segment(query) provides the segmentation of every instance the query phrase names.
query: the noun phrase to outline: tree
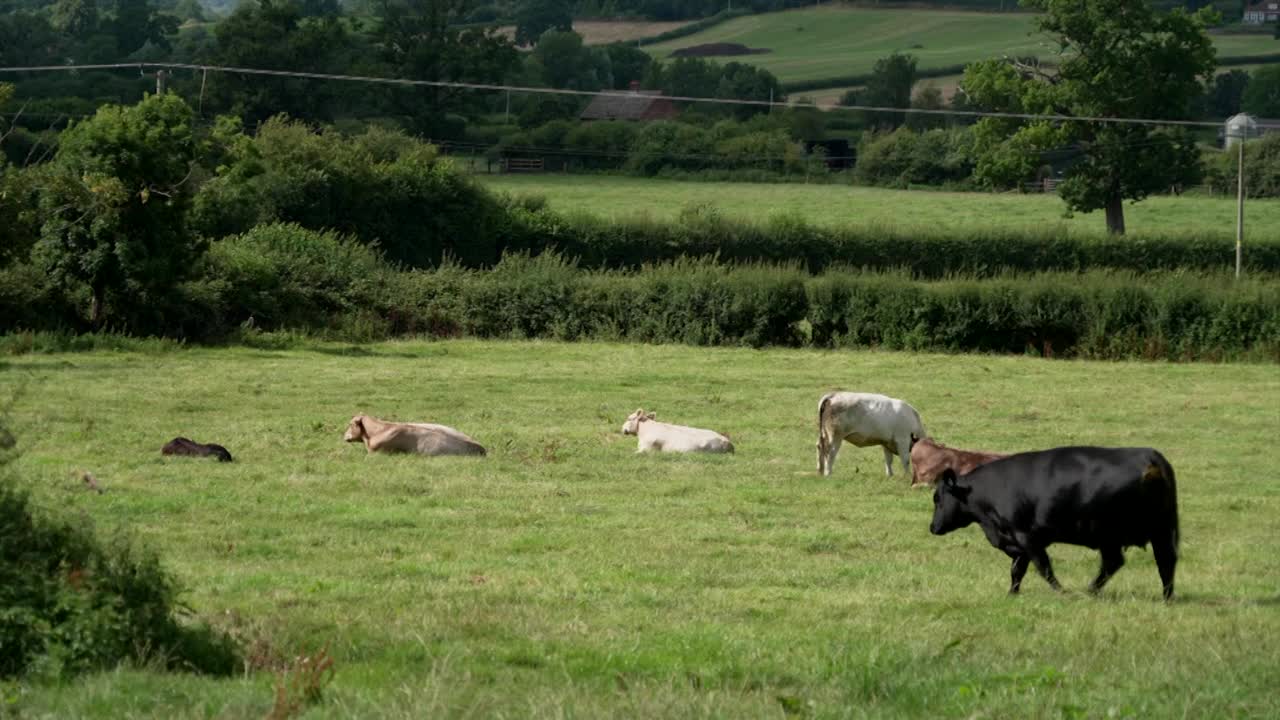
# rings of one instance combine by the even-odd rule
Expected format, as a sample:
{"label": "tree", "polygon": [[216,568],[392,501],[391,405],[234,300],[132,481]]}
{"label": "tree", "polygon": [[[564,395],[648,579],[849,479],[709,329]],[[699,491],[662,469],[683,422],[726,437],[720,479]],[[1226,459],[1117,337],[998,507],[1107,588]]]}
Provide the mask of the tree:
{"label": "tree", "polygon": [[1216,75],[1212,83],[1206,90],[1205,111],[1208,117],[1218,119],[1227,118],[1240,112],[1242,99],[1250,80],[1249,72],[1238,69],[1234,69],[1227,73]]}
{"label": "tree", "polygon": [[[857,95],[858,103],[867,106],[882,107],[907,108],[911,106],[912,91],[916,78],[917,59],[913,55],[894,52],[890,55],[876,61],[864,90]],[[904,122],[905,114],[880,112],[868,114],[867,123],[880,129],[894,129]]]}
{"label": "tree", "polygon": [[649,54],[630,44],[624,43],[614,43],[604,47],[609,57],[614,89],[628,89],[633,81],[639,82],[643,80],[653,60]]}
{"label": "tree", "polygon": [[[350,42],[344,26],[334,18],[303,19],[301,5],[293,0],[262,0],[240,4],[231,16],[217,25],[215,31],[216,43],[215,60],[219,64],[235,67],[322,72],[339,70]],[[257,76],[245,77],[233,74],[221,74],[211,79],[210,93],[215,105],[230,110],[253,126],[280,112],[311,120],[326,120],[331,117],[334,94],[343,89],[334,84],[311,80]]]}
{"label": "tree", "polygon": [[44,171],[39,201],[43,224],[33,256],[55,282],[70,290],[79,282],[88,287],[90,297],[89,320],[98,328],[107,319],[108,305],[113,297],[133,306],[153,299],[184,276],[199,248],[184,226],[189,203],[187,181],[195,154],[191,109],[175,94],[148,97],[135,106],[106,105],[93,116],[72,126],[62,134],[56,159]]}
{"label": "tree", "polygon": [[522,0],[517,7],[515,15],[515,43],[522,46],[537,44],[547,31],[551,30],[568,32],[572,30],[573,18],[573,2],[569,0]]}
{"label": "tree", "polygon": [[[379,24],[374,36],[383,57],[397,76],[417,80],[482,83],[500,83],[520,62],[519,53],[508,39],[490,28],[459,29],[453,25],[462,21],[469,7],[469,0],[379,0],[377,11]],[[415,129],[429,136],[439,137],[450,130],[447,113],[463,112],[479,108],[483,96],[471,90],[436,86],[427,86],[393,94],[392,99],[402,113],[412,119]]]}
{"label": "tree", "polygon": [[1254,71],[1244,92],[1241,99],[1241,109],[1245,112],[1258,117],[1267,118],[1280,118],[1280,65],[1269,65],[1258,68]]}
{"label": "tree", "polygon": [[550,30],[543,34],[536,47],[530,55],[530,61],[542,81],[552,88],[592,91],[613,87],[609,56],[606,50],[584,46],[582,36],[572,31],[565,32]]}
{"label": "tree", "polygon": [[51,17],[53,27],[57,30],[79,40],[85,39],[97,29],[99,20],[96,0],[59,0],[53,7]]}
{"label": "tree", "polygon": [[169,48],[168,37],[176,33],[178,21],[174,16],[157,12],[146,0],[115,0],[115,17],[112,26],[116,40],[117,51],[122,58],[136,52],[149,42],[165,49]]}
{"label": "tree", "polygon": [[[1218,16],[1208,8],[1189,15],[1180,9],[1158,14],[1146,0],[1025,0],[1028,7],[1044,12],[1033,22],[1057,47],[1058,67],[1046,67],[1034,62],[984,61],[966,67],[963,85],[970,100],[987,110],[1086,117],[1185,119],[1215,66],[1215,50],[1205,30]],[[1149,125],[1088,120],[1014,123],[998,118],[984,118],[975,129],[975,141],[982,154],[976,173],[989,184],[1014,184],[1027,178],[1025,169],[1042,165],[1049,150],[1057,150],[1066,176],[1057,189],[1069,210],[1083,212],[1105,209],[1108,231],[1117,234],[1124,233],[1123,200],[1139,201],[1151,193],[1198,180],[1202,170],[1192,138],[1185,132],[1153,128]]]}
{"label": "tree", "polygon": [[[941,90],[931,83],[927,83],[912,99],[911,104],[912,109],[931,110],[941,110],[945,108],[945,102]],[[946,116],[940,114],[924,113],[913,113],[907,116],[906,124],[910,127],[917,130],[933,128],[941,128],[946,126]]]}

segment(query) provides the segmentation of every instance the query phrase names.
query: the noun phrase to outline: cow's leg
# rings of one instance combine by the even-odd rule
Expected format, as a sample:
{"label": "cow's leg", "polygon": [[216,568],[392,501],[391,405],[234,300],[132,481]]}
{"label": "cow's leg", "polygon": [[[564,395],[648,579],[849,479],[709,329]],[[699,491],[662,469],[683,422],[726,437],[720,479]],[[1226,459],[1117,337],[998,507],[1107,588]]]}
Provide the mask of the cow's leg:
{"label": "cow's leg", "polygon": [[883,447],[886,475],[891,478],[893,474],[892,464],[894,459],[894,453],[887,447]]}
{"label": "cow's leg", "polygon": [[1174,573],[1177,560],[1176,545],[1171,533],[1170,536],[1162,539],[1152,539],[1151,544],[1152,549],[1162,583],[1164,600],[1168,601],[1172,599],[1174,588]]}
{"label": "cow's leg", "polygon": [[827,445],[825,454],[820,454],[820,462],[824,463],[824,470],[822,474],[829,477],[833,471],[835,461],[841,446],[844,442],[843,438],[831,438]]}
{"label": "cow's leg", "polygon": [[897,438],[895,441],[897,445],[898,455],[905,475],[908,479],[912,477],[910,466],[910,451],[912,444],[911,439],[911,435],[907,434],[906,436]]}
{"label": "cow's leg", "polygon": [[1101,567],[1098,575],[1089,586],[1089,592],[1095,594],[1099,592],[1107,582],[1125,563],[1124,553],[1120,547],[1109,547],[1100,549],[1101,557]]}
{"label": "cow's leg", "polygon": [[1062,588],[1053,572],[1050,559],[1044,547],[1038,546],[1033,546],[1028,548],[1028,553],[1035,565],[1038,572],[1055,591],[1061,592]]}
{"label": "cow's leg", "polygon": [[1021,583],[1030,563],[1029,557],[1025,554],[1017,554],[1009,553],[1012,559],[1011,572],[1011,582],[1009,590],[1009,595],[1014,595],[1019,594]]}

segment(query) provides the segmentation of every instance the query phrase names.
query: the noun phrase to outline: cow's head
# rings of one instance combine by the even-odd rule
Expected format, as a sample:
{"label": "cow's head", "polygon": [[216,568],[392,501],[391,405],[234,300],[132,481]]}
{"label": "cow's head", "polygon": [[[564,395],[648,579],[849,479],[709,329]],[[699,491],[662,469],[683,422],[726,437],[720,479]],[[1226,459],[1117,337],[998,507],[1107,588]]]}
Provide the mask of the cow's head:
{"label": "cow's head", "polygon": [[362,415],[355,415],[351,420],[344,434],[344,441],[349,442],[358,442],[364,440],[367,436],[367,432],[364,427],[363,422],[366,416]]}
{"label": "cow's head", "polygon": [[638,434],[640,423],[650,420],[655,419],[655,413],[651,412],[647,413],[642,409],[638,409],[628,416],[621,429],[622,434],[627,435],[633,435]]}
{"label": "cow's head", "polygon": [[936,484],[944,471],[951,467],[945,447],[928,440],[921,441],[913,434],[910,455],[912,478],[911,487],[932,485]]}
{"label": "cow's head", "polygon": [[973,487],[959,478],[953,470],[947,469],[942,474],[934,493],[934,513],[930,528],[931,534],[942,535],[966,527],[973,522],[974,518],[968,504],[968,499]]}

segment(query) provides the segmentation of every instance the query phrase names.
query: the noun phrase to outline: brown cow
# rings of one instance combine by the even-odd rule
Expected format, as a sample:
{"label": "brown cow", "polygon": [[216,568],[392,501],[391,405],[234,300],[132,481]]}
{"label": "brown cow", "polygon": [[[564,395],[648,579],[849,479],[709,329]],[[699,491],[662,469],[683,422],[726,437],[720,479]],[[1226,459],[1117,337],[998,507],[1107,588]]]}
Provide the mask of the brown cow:
{"label": "brown cow", "polygon": [[451,427],[427,423],[404,423],[383,421],[366,415],[356,415],[351,420],[344,435],[344,440],[348,442],[364,442],[368,452],[404,452],[430,456],[445,455],[486,455],[485,448],[465,434]]}
{"label": "brown cow", "polygon": [[912,487],[936,484],[944,471],[950,469],[957,475],[967,475],[981,465],[1006,457],[1006,454],[961,450],[947,447],[928,438],[920,439],[913,435],[910,453],[912,473]]}

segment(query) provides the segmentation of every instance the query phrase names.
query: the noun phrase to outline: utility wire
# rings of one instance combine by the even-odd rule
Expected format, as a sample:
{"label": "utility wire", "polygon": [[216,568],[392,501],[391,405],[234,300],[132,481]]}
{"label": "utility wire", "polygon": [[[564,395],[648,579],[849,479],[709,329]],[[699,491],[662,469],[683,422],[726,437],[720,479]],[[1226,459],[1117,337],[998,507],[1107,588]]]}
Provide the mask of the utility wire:
{"label": "utility wire", "polygon": [[[421,80],[398,78],[275,70],[198,64],[141,62],[126,63],[0,67],[0,73],[44,72],[123,69],[180,69],[204,72],[210,71],[236,74],[426,87],[436,87],[538,94],[602,97],[637,97],[629,91],[589,91],[496,84]],[[851,111],[1016,119],[1137,125],[1155,125],[1220,128],[1222,121],[1165,120],[1146,118],[1112,117],[911,108],[857,105],[837,106],[841,111]],[[772,107],[818,107],[789,101],[780,101],[661,95],[662,99],[687,102]],[[1280,125],[1259,125],[1260,129],[1280,129]]]}

